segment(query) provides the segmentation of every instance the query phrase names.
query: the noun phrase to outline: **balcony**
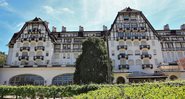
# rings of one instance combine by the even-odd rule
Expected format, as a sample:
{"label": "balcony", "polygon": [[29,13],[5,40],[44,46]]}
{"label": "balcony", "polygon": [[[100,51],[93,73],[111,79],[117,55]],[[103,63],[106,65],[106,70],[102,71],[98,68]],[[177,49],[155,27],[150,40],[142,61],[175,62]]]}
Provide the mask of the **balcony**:
{"label": "balcony", "polygon": [[18,57],[19,61],[22,60],[29,60],[29,56],[20,56]]}
{"label": "balcony", "polygon": [[36,39],[39,41],[44,41],[45,42],[46,41],[45,37],[40,37]]}
{"label": "balcony", "polygon": [[41,33],[41,29],[35,28],[31,29],[29,29],[28,32],[28,34],[33,33]]}
{"label": "balcony", "polygon": [[118,45],[117,48],[117,50],[123,49],[127,50],[127,45]]}
{"label": "balcony", "polygon": [[36,46],[35,49],[35,51],[40,50],[44,51],[45,49],[45,47],[43,46]]}
{"label": "balcony", "polygon": [[42,55],[38,56],[34,56],[33,59],[35,60],[39,59],[44,60],[44,56],[40,56]]}
{"label": "balcony", "polygon": [[142,69],[148,68],[153,69],[153,64],[142,64]]}
{"label": "balcony", "polygon": [[140,49],[145,49],[143,48],[150,49],[150,45],[140,45]]}
{"label": "balcony", "polygon": [[142,39],[149,40],[149,37],[147,36],[143,36],[139,38]]}
{"label": "balcony", "polygon": [[151,59],[152,57],[152,55],[150,54],[142,54],[141,57],[141,59],[146,58],[147,58]]}
{"label": "balcony", "polygon": [[128,55],[127,55],[123,53],[122,53],[118,55],[118,59],[123,59],[121,58],[128,59]]}
{"label": "balcony", "polygon": [[29,42],[33,41],[37,41],[35,42],[40,41],[44,41],[45,42],[46,41],[45,37],[30,37],[29,40]]}
{"label": "balcony", "polygon": [[21,38],[21,42],[25,41],[29,41],[29,39],[27,38]]}
{"label": "balcony", "polygon": [[119,70],[124,69],[129,69],[129,65],[127,64],[123,64],[125,65],[119,65]]}
{"label": "balcony", "polygon": [[30,47],[20,47],[20,51],[24,51],[25,50],[30,51]]}

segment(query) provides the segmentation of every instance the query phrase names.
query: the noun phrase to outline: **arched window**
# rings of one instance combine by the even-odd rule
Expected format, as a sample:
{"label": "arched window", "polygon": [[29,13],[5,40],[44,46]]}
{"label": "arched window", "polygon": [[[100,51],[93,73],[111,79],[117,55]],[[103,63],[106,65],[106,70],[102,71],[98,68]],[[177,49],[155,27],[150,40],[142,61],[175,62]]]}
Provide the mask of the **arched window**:
{"label": "arched window", "polygon": [[28,56],[28,52],[22,52],[22,56]]}
{"label": "arched window", "polygon": [[38,42],[38,46],[43,46],[43,43],[42,42]]}
{"label": "arched window", "polygon": [[127,53],[129,55],[133,55],[133,51],[132,50],[128,50]]}
{"label": "arched window", "polygon": [[134,65],[134,60],[128,60],[128,64],[130,65]]}
{"label": "arched window", "polygon": [[132,46],[132,42],[131,41],[127,41],[126,44],[126,45],[131,46]]}
{"label": "arched window", "polygon": [[139,44],[139,41],[134,41],[134,46],[139,46],[140,42]]}
{"label": "arched window", "polygon": [[135,55],[140,55],[140,50],[135,50]]}
{"label": "arched window", "polygon": [[125,44],[124,41],[120,41],[119,44],[120,45],[124,45]]}
{"label": "arched window", "polygon": [[139,59],[136,60],[136,65],[142,65],[142,61]]}
{"label": "arched window", "polygon": [[141,41],[141,45],[147,45],[147,42],[145,41]]}
{"label": "arched window", "polygon": [[29,46],[29,43],[23,43],[24,48],[25,47]]}
{"label": "arched window", "polygon": [[57,76],[53,78],[52,83],[54,85],[63,85],[72,84],[73,82],[73,74],[63,74],[58,76]]}
{"label": "arched window", "polygon": [[12,85],[44,85],[44,78],[41,77],[41,76],[30,74],[24,74],[22,75],[18,75],[13,77],[9,80],[9,84]]}
{"label": "arched window", "polygon": [[35,54],[38,56],[42,56],[42,51],[39,51]]}
{"label": "arched window", "polygon": [[150,64],[150,61],[148,59],[144,59],[143,62],[143,64]]}

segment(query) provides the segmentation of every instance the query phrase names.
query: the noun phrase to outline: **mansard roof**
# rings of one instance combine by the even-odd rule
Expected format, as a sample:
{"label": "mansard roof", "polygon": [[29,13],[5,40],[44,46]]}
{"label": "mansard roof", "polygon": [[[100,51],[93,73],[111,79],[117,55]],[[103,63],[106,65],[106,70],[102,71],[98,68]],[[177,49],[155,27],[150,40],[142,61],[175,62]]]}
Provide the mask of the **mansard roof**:
{"label": "mansard roof", "polygon": [[128,7],[124,9],[120,11],[119,11],[115,19],[114,20],[113,24],[112,23],[111,27],[109,31],[111,31],[113,28],[113,26],[116,22],[116,18],[117,19],[119,15],[126,13],[136,13],[140,14],[143,19],[144,19],[147,24],[151,29],[156,36],[160,39],[160,37],[157,32],[148,20],[144,15],[142,12],[143,11],[136,10],[129,7]]}
{"label": "mansard roof", "polygon": [[48,36],[50,37],[52,42],[55,43],[56,43],[56,38],[52,35],[51,34],[51,33],[47,25],[47,22],[46,21],[42,21],[42,19],[40,18],[35,17],[33,20],[25,22],[25,23],[19,32],[15,33],[14,34],[9,43],[7,44],[10,45],[8,46],[13,45],[23,32],[24,30],[28,25],[28,24],[33,23],[39,23],[43,24],[46,29],[47,33],[48,31]]}

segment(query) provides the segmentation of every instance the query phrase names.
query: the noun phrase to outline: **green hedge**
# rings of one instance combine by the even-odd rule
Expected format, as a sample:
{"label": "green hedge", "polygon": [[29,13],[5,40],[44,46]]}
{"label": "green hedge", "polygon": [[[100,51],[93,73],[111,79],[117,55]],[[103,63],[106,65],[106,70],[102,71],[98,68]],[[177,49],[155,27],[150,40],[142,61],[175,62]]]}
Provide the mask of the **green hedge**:
{"label": "green hedge", "polygon": [[93,91],[91,91],[87,93],[81,94],[77,96],[73,97],[76,99],[185,99],[185,81],[177,81],[175,82],[161,82],[151,83],[137,84],[133,84],[125,86],[114,86],[106,87]]}
{"label": "green hedge", "polygon": [[0,86],[0,97],[3,98],[5,96],[16,96],[18,98],[23,98],[28,97],[33,99],[37,97],[43,98],[44,97],[48,98],[65,97],[71,97],[75,95],[78,95],[82,93],[87,93],[89,91],[95,90],[101,87],[101,85],[98,85],[93,84],[89,85],[81,85],[83,86],[76,85],[60,86],[29,86],[31,85],[23,86]]}
{"label": "green hedge", "polygon": [[122,98],[124,97],[128,99],[132,99],[137,98],[137,99],[144,98],[154,98],[158,99],[163,98],[170,98],[168,97],[185,99],[185,81],[175,81],[171,82],[160,82],[152,83],[124,84],[115,84],[111,85],[105,84],[101,84],[79,85],[58,86],[29,86],[31,85],[23,86],[0,86],[0,99],[1,99],[5,96],[16,96],[14,97],[21,99],[19,98],[25,99],[26,97],[32,99],[39,98],[41,99],[45,97],[46,98],[56,98],[71,97],[79,99],[95,99],[93,98],[100,99],[106,98],[113,99]]}

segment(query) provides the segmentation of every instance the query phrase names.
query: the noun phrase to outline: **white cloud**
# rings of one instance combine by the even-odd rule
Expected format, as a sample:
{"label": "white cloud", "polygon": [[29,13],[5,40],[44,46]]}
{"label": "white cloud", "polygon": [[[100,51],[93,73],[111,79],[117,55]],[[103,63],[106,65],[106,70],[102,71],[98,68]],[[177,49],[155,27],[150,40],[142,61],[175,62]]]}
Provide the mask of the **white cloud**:
{"label": "white cloud", "polygon": [[74,12],[74,11],[68,8],[54,8],[50,6],[46,6],[48,5],[44,6],[43,7],[43,8],[46,12],[48,14],[55,14],[68,13],[73,14]]}
{"label": "white cloud", "polygon": [[4,0],[0,0],[0,7],[4,7],[8,6],[8,3]]}

